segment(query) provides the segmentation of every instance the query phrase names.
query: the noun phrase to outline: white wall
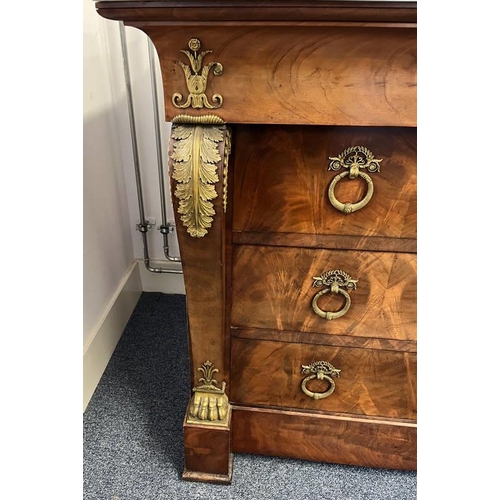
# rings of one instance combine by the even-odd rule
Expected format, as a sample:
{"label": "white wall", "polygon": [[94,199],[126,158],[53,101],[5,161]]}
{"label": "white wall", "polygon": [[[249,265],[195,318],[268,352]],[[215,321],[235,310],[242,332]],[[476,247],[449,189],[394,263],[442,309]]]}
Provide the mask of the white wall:
{"label": "white wall", "polygon": [[[133,260],[143,258],[142,237],[135,227],[139,219],[130,125],[118,22],[107,20],[98,15],[93,0],[83,0],[83,75],[83,108],[84,112],[83,157],[83,320],[84,346],[93,341],[91,337]],[[138,29],[126,27],[126,32],[136,124],[138,150],[145,204],[145,215],[156,218],[158,227],[161,223],[161,218],[158,179],[158,168],[147,36]],[[141,275],[145,276],[143,290],[148,291],[165,291],[165,283],[175,282],[174,291],[183,293],[182,275],[151,275],[140,262]],[[157,84],[162,129],[163,159],[167,189],[167,218],[173,221],[173,213],[170,201],[166,154],[169,126],[164,122],[163,99],[160,70],[157,62]],[[150,257],[160,266],[164,260],[162,238],[156,227],[148,235]],[[172,254],[179,255],[175,233],[169,236]],[[170,264],[174,268],[180,265]]]}
{"label": "white wall", "polygon": [[[180,265],[166,261],[163,249],[163,238],[157,229],[161,224],[161,211],[158,172],[159,165],[156,142],[153,97],[147,35],[140,30],[132,27],[125,27],[132,92],[138,153],[145,209],[145,216],[156,218],[156,225],[148,234],[149,255],[155,267],[181,269]],[[90,12],[98,20],[108,39],[108,52],[102,55],[108,59],[110,85],[115,105],[114,110],[116,117],[116,132],[119,137],[129,216],[129,223],[134,259],[143,259],[143,250],[142,237],[135,227],[139,220],[139,214],[131,136],[122,54],[120,44],[118,21],[105,20],[96,13],[93,1],[87,0],[91,7]],[[171,201],[168,171],[168,140],[170,132],[170,124],[164,121],[163,94],[161,74],[157,56],[155,56],[156,66],[156,86],[158,97],[162,149],[161,160],[165,179],[167,220],[173,222],[173,210]],[[144,291],[160,291],[170,293],[184,293],[183,275],[163,274],[159,275],[147,271],[141,261],[140,268]],[[180,256],[175,232],[169,236],[170,254],[174,256]]]}
{"label": "white wall", "polygon": [[[98,15],[93,0],[83,0],[83,269],[83,409],[85,410],[111,357],[142,291],[158,291],[168,293],[184,293],[183,276],[178,274],[156,274],[148,271],[141,260],[144,256],[141,233],[136,230],[139,214],[129,109],[119,22],[106,20]],[[163,98],[159,65],[156,60],[158,99],[162,131],[162,149],[160,162],[157,154],[152,88],[147,36],[136,28],[125,28],[126,33],[139,161],[145,205],[145,215],[157,219],[156,227],[148,233],[150,259],[155,267],[181,268],[179,263],[167,263],[164,257],[162,236],[156,228],[161,225],[158,167],[162,164],[165,171],[168,164],[166,152],[169,127],[164,121]],[[167,220],[174,220],[169,192],[167,188]],[[178,254],[178,244],[175,235],[170,235],[171,254]],[[168,187],[168,173],[164,171],[165,179]]]}
{"label": "white wall", "polygon": [[122,106],[119,95],[115,95],[111,86],[112,70],[108,56],[113,49],[108,38],[108,29],[95,13],[94,3],[84,0],[83,83],[83,313],[84,346],[89,340],[89,336],[94,329],[127,269],[134,259],[131,238],[128,207],[124,175],[122,169],[122,154],[120,140],[117,131],[117,118],[115,108]]}

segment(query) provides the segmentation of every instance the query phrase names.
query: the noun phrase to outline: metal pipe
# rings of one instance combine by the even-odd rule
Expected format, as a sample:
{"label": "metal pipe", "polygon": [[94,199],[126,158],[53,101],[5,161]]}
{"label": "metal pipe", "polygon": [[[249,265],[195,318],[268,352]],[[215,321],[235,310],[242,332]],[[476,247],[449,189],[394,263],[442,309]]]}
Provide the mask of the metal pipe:
{"label": "metal pipe", "polygon": [[123,22],[119,22],[120,32],[120,37],[123,62],[126,88],[129,117],[129,121],[131,133],[133,158],[134,162],[136,185],[138,200],[140,220],[140,225],[147,225],[144,212],[144,207],[142,191],[142,185],[139,164],[138,152],[136,136],[135,117],[132,99],[132,94],[130,74],[125,28]]}
{"label": "metal pipe", "polygon": [[137,144],[137,137],[135,125],[135,119],[132,96],[132,92],[125,30],[124,23],[119,21],[121,47],[125,78],[131,135],[135,174],[138,201],[140,222],[137,226],[142,235],[144,254],[144,263],[148,271],[156,273],[161,273],[182,274],[182,270],[169,269],[158,267],[151,267],[148,248],[147,232],[150,228],[147,222],[144,211],[144,202],[142,190],[142,185]]}
{"label": "metal pipe", "polygon": [[162,222],[159,229],[163,237],[163,243],[164,255],[169,261],[180,262],[182,258],[169,255],[169,249],[168,234],[173,230],[172,226],[167,223],[164,174],[162,150],[161,137],[160,120],[158,108],[158,93],[156,75],[156,60],[154,47],[151,40],[148,37],[148,45],[149,61],[151,72],[151,85],[153,98],[155,125],[155,131],[158,169],[159,184],[161,207],[161,216]]}
{"label": "metal pipe", "polygon": [[144,249],[144,263],[147,270],[154,273],[165,273],[178,274],[182,274],[183,270],[169,269],[158,267],[152,267],[150,264],[150,260],[149,256],[147,239],[146,232],[142,232],[143,245]]}

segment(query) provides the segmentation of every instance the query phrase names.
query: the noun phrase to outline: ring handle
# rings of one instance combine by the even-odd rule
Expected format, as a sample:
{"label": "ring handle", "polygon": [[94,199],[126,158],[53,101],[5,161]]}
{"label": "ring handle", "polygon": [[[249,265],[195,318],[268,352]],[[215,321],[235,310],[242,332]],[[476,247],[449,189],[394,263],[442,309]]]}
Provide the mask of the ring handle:
{"label": "ring handle", "polygon": [[[316,400],[323,399],[331,395],[335,390],[335,383],[332,377],[340,377],[340,370],[335,368],[333,365],[325,361],[320,361],[318,362],[314,362],[309,365],[302,365],[302,373],[313,373],[301,381],[301,389],[307,396]],[[315,379],[322,380],[326,380],[330,383],[330,387],[324,392],[312,392],[307,388],[307,384],[309,381]]]}
{"label": "ring handle", "polygon": [[358,210],[366,206],[371,199],[374,191],[374,187],[373,182],[369,175],[362,172],[358,174],[367,184],[368,187],[365,196],[359,201],[355,203],[341,203],[335,196],[335,187],[338,182],[349,174],[349,172],[344,172],[337,175],[332,181],[328,190],[328,197],[333,207],[345,214],[349,214]]}
{"label": "ring handle", "polygon": [[[351,305],[351,298],[348,291],[356,289],[358,280],[354,280],[344,271],[337,269],[327,271],[320,276],[313,277],[313,286],[316,287],[326,286],[326,288],[317,292],[312,299],[312,307],[314,312],[321,317],[327,320],[331,320],[339,318],[347,313]],[[318,302],[319,298],[328,292],[332,293],[341,294],[345,299],[344,306],[338,311],[325,311],[319,307]]]}
{"label": "ring handle", "polygon": [[[330,320],[336,319],[346,314],[349,309],[351,304],[351,300],[350,296],[347,292],[337,286],[336,289],[324,289],[317,292],[313,298],[312,302],[312,306],[315,313],[321,317]],[[334,312],[330,311],[325,311],[320,308],[317,303],[319,298],[320,297],[328,292],[333,293],[339,293],[343,295],[345,299],[345,303],[342,309],[338,311]]]}
{"label": "ring handle", "polygon": [[[345,168],[348,170],[335,176],[331,182],[328,189],[328,197],[333,207],[346,215],[361,209],[368,204],[372,197],[374,192],[374,187],[373,182],[370,176],[360,169],[365,169],[371,173],[379,172],[381,159],[375,159],[373,154],[370,150],[363,146],[354,146],[346,149],[337,157],[329,157],[330,163],[328,169],[336,171]],[[367,183],[367,192],[360,201],[352,203],[343,203],[338,200],[335,195],[335,188],[339,181],[347,176],[351,179],[360,177]]]}

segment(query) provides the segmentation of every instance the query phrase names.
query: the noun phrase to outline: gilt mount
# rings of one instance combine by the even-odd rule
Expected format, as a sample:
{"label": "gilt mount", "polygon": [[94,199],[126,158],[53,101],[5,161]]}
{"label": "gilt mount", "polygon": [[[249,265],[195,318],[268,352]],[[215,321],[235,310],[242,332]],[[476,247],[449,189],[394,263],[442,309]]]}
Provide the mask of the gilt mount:
{"label": "gilt mount", "polygon": [[[365,169],[371,173],[380,172],[380,163],[383,159],[375,159],[373,153],[367,148],[363,146],[353,146],[346,149],[337,157],[329,157],[330,162],[328,170],[339,171],[342,167],[348,170],[339,174],[332,180],[328,190],[328,196],[332,206],[344,214],[347,215],[361,209],[366,206],[372,197],[374,190],[373,182],[369,175],[360,170]],[[361,178],[367,183],[367,190],[365,195],[360,201],[353,203],[343,203],[338,200],[335,195],[335,187],[339,181],[347,176],[351,179]]]}
{"label": "gilt mount", "polygon": [[214,376],[219,370],[215,368],[212,362],[207,360],[197,370],[202,372],[203,376],[199,379],[200,385],[192,389],[194,393],[190,403],[186,422],[192,424],[215,425],[227,425],[229,416],[229,402],[225,390],[226,383],[222,382],[221,388],[217,387],[218,383]]}
{"label": "gilt mount", "polygon": [[171,133],[173,144],[170,155],[173,167],[172,178],[177,182],[174,195],[180,200],[178,210],[180,217],[189,234],[193,237],[200,238],[206,235],[212,224],[215,212],[212,200],[218,196],[214,185],[220,180],[217,171],[218,163],[222,160],[218,144],[223,141],[228,129],[224,126],[212,126],[173,124]]}
{"label": "gilt mount", "polygon": [[214,94],[211,99],[214,104],[210,103],[205,93],[207,88],[209,72],[213,66],[214,68],[213,72],[215,76],[220,76],[223,71],[223,66],[218,62],[213,61],[202,67],[204,56],[213,52],[209,50],[198,52],[201,48],[201,41],[193,37],[188,43],[189,50],[179,51],[186,55],[189,60],[189,65],[181,61],[176,61],[183,69],[189,94],[182,104],[183,97],[181,93],[174,93],[172,97],[172,102],[175,107],[183,109],[190,107],[197,109],[207,108],[210,109],[217,109],[223,104],[223,97],[219,94]]}
{"label": "gilt mount", "polygon": [[[319,316],[327,320],[338,319],[347,313],[351,305],[351,299],[349,293],[346,291],[356,290],[358,280],[354,280],[345,272],[338,269],[327,271],[320,276],[313,277],[313,287],[319,287],[323,286],[328,287],[317,292],[313,298],[312,307],[315,313]],[[340,294],[345,298],[345,303],[342,309],[338,311],[325,311],[320,308],[318,304],[318,301],[321,296],[329,292],[333,294]]]}
{"label": "gilt mount", "polygon": [[[315,400],[323,399],[331,395],[335,389],[335,383],[331,377],[340,377],[341,370],[336,368],[328,362],[324,361],[317,361],[319,362],[314,362],[309,365],[302,365],[302,373],[308,374],[312,374],[304,379],[301,384],[301,388],[304,393]],[[320,393],[310,391],[306,386],[309,381],[314,379],[323,380],[327,380],[330,385],[327,391]]]}

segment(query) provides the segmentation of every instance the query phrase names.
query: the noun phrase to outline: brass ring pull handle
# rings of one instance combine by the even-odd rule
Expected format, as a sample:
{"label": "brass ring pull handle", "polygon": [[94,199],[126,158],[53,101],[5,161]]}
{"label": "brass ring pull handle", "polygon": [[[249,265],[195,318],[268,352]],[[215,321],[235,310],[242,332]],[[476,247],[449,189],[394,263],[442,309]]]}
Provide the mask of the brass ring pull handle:
{"label": "brass ring pull handle", "polygon": [[[351,303],[351,299],[349,294],[345,291],[337,286],[329,289],[324,289],[316,293],[313,298],[312,305],[314,312],[319,315],[319,316],[328,320],[331,320],[339,318],[348,312]],[[336,312],[324,311],[317,304],[319,297],[329,292],[334,293],[338,293],[342,294],[346,298],[345,303],[342,309]]]}
{"label": "brass ring pull handle", "polygon": [[[313,286],[316,287],[324,286],[328,287],[316,293],[313,298],[312,303],[312,307],[315,313],[324,319],[331,320],[339,318],[346,314],[351,305],[351,297],[347,291],[356,289],[358,280],[353,280],[348,274],[341,270],[330,270],[317,277],[313,277]],[[333,293],[339,293],[343,295],[345,299],[345,303],[341,310],[335,312],[322,310],[318,305],[318,300],[320,297],[328,292]]]}
{"label": "brass ring pull handle", "polygon": [[337,175],[332,181],[328,190],[328,196],[333,207],[345,214],[349,214],[366,206],[372,197],[374,190],[373,182],[369,175],[362,172],[358,174],[367,184],[367,191],[364,197],[359,201],[355,203],[342,203],[336,198],[334,193],[335,187],[338,182],[349,174],[349,172],[344,172]]}
{"label": "brass ring pull handle", "polygon": [[[349,214],[358,210],[366,206],[371,199],[374,191],[373,181],[369,175],[359,170],[366,169],[372,173],[379,172],[381,159],[375,159],[373,153],[364,146],[354,146],[346,149],[337,157],[329,157],[330,162],[328,170],[338,171],[342,168],[348,169],[348,172],[343,172],[334,177],[328,189],[328,197],[333,207],[345,214]],[[367,191],[363,198],[359,201],[354,203],[343,203],[338,200],[335,195],[335,188],[338,182],[347,176],[351,179],[356,179],[359,175],[367,184]]]}
{"label": "brass ring pull handle", "polygon": [[[307,396],[316,400],[323,399],[331,395],[335,389],[335,383],[332,377],[340,377],[340,370],[335,368],[333,365],[325,361],[321,361],[317,362],[314,362],[309,365],[302,365],[302,373],[313,373],[301,381],[301,389]],[[310,391],[307,387],[307,383],[312,379],[326,380],[331,384],[327,391],[320,393]]]}

